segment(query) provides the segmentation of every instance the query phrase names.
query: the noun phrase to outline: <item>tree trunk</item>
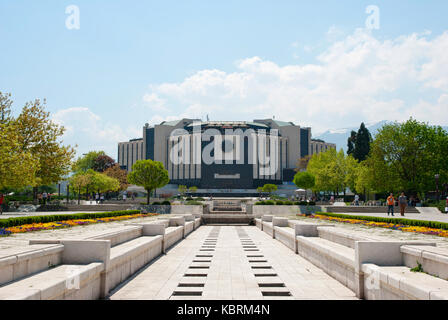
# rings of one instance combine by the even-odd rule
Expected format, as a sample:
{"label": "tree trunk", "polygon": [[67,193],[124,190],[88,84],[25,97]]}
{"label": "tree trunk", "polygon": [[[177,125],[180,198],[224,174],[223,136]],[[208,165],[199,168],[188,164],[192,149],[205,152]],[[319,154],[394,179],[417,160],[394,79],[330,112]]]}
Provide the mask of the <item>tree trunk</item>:
{"label": "tree trunk", "polygon": [[147,189],[146,192],[147,190],[147,205],[149,205],[150,201],[150,191],[152,191]]}
{"label": "tree trunk", "polygon": [[38,187],[33,187],[33,202],[36,206],[38,203]]}
{"label": "tree trunk", "polygon": [[80,187],[78,190],[78,205],[80,205]]}

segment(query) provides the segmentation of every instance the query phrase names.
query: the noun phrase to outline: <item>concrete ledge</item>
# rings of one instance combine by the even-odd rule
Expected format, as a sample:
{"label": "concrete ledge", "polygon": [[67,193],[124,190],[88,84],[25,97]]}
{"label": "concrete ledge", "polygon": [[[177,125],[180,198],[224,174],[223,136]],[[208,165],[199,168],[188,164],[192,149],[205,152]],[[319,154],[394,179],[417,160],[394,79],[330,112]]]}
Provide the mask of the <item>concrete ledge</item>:
{"label": "concrete ledge", "polygon": [[200,218],[195,217],[194,222],[194,229],[200,228],[199,227],[201,224],[201,218],[199,217]]}
{"label": "concrete ledge", "polygon": [[329,227],[317,226],[317,232],[319,237],[348,247],[354,249],[356,241],[370,241],[373,240],[366,237],[363,237],[345,232],[343,230],[339,230],[333,227]]}
{"label": "concrete ledge", "polygon": [[[304,223],[299,222],[301,223],[295,223],[294,227],[296,236],[315,237],[319,237],[318,231],[318,227],[322,227],[322,224]],[[326,225],[324,226],[330,227],[334,226],[332,225]]]}
{"label": "concrete ledge", "polygon": [[100,277],[101,273],[104,269],[103,263],[92,263],[90,264],[81,266],[77,265],[62,265],[4,286],[0,288],[0,300],[94,300],[100,298],[100,290],[101,282]]}
{"label": "concrete ledge", "polygon": [[186,223],[185,221],[184,232],[184,236],[186,236],[191,233],[194,229],[194,221],[187,221]]}
{"label": "concrete ledge", "polygon": [[256,227],[260,229],[261,231],[262,229],[262,220],[260,218],[256,218],[254,219]]}
{"label": "concrete ledge", "polygon": [[261,219],[262,219],[262,221],[268,222],[272,222],[273,218],[273,215],[263,215]]}
{"label": "concrete ledge", "polygon": [[273,217],[272,222],[273,226],[284,227],[288,227],[288,220],[287,218],[277,217]]}
{"label": "concrete ledge", "polygon": [[135,226],[131,227],[127,227],[127,229],[112,232],[88,238],[86,239],[95,240],[109,240],[111,243],[111,247],[112,247],[125,242],[139,237],[142,236],[142,227],[140,226]]}
{"label": "concrete ledge", "polygon": [[184,226],[185,224],[185,218],[183,216],[179,216],[177,217],[173,217],[169,218],[169,226],[171,227]]}
{"label": "concrete ledge", "polygon": [[374,264],[365,264],[361,267],[364,274],[364,295],[367,300],[410,300],[448,300],[448,281],[440,279],[424,273],[411,272],[409,268],[401,266],[395,267],[381,267]]}
{"label": "concrete ledge", "polygon": [[111,249],[111,254],[109,267],[104,274],[104,295],[106,295],[114,288],[152,260],[161,254],[163,249],[163,236],[158,235],[156,236],[143,236],[132,240],[117,246]]}
{"label": "concrete ledge", "polygon": [[0,261],[0,285],[17,280],[35,273],[46,270],[62,263],[62,255],[64,248],[64,246],[60,244],[54,244],[49,246],[33,245],[29,247],[38,247],[39,249],[32,250],[1,258]]}
{"label": "concrete ledge", "polygon": [[297,253],[297,248],[295,234],[295,230],[287,226],[275,226],[274,229],[275,239],[276,239],[292,250],[296,253]]}
{"label": "concrete ledge", "polygon": [[262,224],[262,230],[273,238],[275,238],[273,224],[272,226],[272,222],[263,221]]}
{"label": "concrete ledge", "polygon": [[183,226],[179,226],[177,227],[168,227],[165,232],[165,239],[164,237],[165,246],[164,251],[165,251],[174,245],[174,244],[183,239],[184,228]]}
{"label": "concrete ledge", "polygon": [[425,272],[438,277],[445,280],[448,280],[448,249],[444,248],[429,246],[417,246],[405,245],[401,246],[400,250],[403,256],[404,265],[410,268],[413,268],[417,266],[417,262],[421,264],[424,271]]}
{"label": "concrete ledge", "polygon": [[296,236],[298,254],[305,258],[344,285],[355,292],[357,292],[357,277],[355,267],[355,251],[348,247],[317,237]]}

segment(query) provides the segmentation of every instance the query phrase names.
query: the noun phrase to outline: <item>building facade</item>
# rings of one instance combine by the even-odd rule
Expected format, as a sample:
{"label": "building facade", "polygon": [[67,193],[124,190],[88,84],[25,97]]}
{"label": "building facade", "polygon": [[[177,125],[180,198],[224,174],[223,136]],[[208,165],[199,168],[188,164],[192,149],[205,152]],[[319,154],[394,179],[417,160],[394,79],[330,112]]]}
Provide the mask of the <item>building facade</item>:
{"label": "building facade", "polygon": [[150,159],[161,162],[168,171],[171,184],[180,184],[188,186],[196,186],[202,189],[254,189],[267,183],[280,184],[292,181],[297,160],[305,156],[314,154],[336,146],[319,140],[311,139],[311,128],[298,126],[291,122],[285,122],[272,119],[262,119],[251,122],[239,121],[203,121],[195,119],[183,119],[175,121],[165,122],[150,127],[147,123],[143,129],[143,138],[118,143],[118,162],[122,168],[131,171],[133,163],[142,159]]}

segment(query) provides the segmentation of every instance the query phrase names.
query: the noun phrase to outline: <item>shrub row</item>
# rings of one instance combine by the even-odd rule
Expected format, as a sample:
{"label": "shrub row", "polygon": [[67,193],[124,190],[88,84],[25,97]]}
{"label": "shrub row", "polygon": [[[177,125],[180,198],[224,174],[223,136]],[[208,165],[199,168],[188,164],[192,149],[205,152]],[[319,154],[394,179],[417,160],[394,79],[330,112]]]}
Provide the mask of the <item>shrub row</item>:
{"label": "shrub row", "polygon": [[315,205],[315,202],[297,201],[295,202],[287,200],[287,201],[278,200],[274,201],[275,200],[267,200],[263,201],[259,201],[254,204],[257,205],[298,205],[302,206],[311,205]]}
{"label": "shrub row", "polygon": [[39,223],[45,223],[59,221],[78,219],[92,219],[110,217],[114,217],[126,215],[140,214],[140,210],[125,210],[123,211],[102,212],[98,213],[80,213],[76,214],[54,215],[30,216],[5,219],[0,219],[0,228],[4,228],[18,226],[26,224]]}
{"label": "shrub row", "polygon": [[364,220],[368,221],[389,223],[409,226],[424,227],[441,229],[448,230],[448,223],[435,221],[418,220],[399,218],[392,218],[369,216],[359,216],[355,215],[339,214],[323,212],[317,212],[317,214],[325,216],[341,218],[349,219]]}

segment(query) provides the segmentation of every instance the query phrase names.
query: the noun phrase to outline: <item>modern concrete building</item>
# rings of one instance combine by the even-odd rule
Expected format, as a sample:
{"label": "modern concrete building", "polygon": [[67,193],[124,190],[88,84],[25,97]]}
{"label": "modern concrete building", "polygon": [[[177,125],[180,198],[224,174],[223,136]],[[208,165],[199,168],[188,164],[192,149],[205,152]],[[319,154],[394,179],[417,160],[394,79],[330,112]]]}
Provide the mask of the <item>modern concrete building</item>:
{"label": "modern concrete building", "polygon": [[279,184],[292,181],[298,159],[336,147],[335,145],[311,138],[311,127],[301,127],[291,122],[287,122],[270,119],[262,119],[251,122],[241,121],[203,121],[195,119],[183,119],[174,121],[164,122],[153,126],[145,125],[143,129],[143,138],[118,143],[118,164],[130,172],[133,164],[138,160],[149,159],[162,162],[169,174],[171,184],[179,184],[206,189],[254,189],[267,183]]}

